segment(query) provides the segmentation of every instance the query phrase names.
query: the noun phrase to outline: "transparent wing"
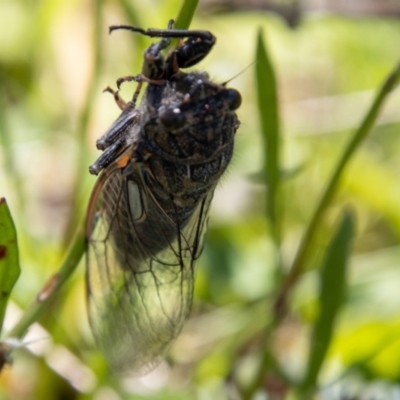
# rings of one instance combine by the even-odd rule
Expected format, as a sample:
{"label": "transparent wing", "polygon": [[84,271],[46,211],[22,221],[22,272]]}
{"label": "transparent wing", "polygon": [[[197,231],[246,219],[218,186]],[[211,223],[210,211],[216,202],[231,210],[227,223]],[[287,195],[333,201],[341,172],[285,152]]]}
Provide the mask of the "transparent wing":
{"label": "transparent wing", "polygon": [[[114,369],[139,375],[146,373],[159,364],[181,330],[190,310],[195,274],[194,265],[201,252],[209,208],[213,194],[212,190],[199,205],[191,211],[182,226],[162,209],[154,199],[149,189],[143,186],[140,180],[127,180],[122,174],[121,169],[117,168],[111,171],[105,171],[96,185],[90,203],[87,222],[87,282],[89,317],[94,336],[98,345]],[[174,208],[171,201],[170,209]]]}

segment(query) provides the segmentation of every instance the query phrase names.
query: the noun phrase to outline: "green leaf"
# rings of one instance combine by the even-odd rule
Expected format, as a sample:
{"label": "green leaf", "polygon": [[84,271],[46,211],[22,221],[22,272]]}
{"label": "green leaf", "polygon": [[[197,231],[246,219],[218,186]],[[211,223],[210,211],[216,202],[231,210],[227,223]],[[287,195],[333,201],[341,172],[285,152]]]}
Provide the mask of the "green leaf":
{"label": "green leaf", "polygon": [[255,66],[256,70],[257,92],[258,106],[260,117],[262,132],[264,140],[265,156],[264,179],[268,187],[267,202],[267,213],[276,234],[278,229],[277,222],[277,195],[280,178],[279,153],[279,125],[278,106],[276,82],[274,70],[269,58],[263,39],[263,34],[261,29],[258,34]]}
{"label": "green leaf", "polygon": [[333,334],[336,317],[343,303],[346,286],[346,272],[347,264],[351,248],[351,243],[353,235],[354,227],[353,217],[351,212],[346,211],[340,224],[329,245],[322,263],[320,271],[320,293],[319,298],[320,308],[320,312],[314,326],[311,341],[311,348],[309,356],[307,372],[302,387],[302,392],[308,396],[310,392],[315,386],[320,369],[322,365]]}
{"label": "green leaf", "polygon": [[192,20],[198,4],[199,0],[184,0],[181,8],[175,22],[175,28],[178,29],[188,29]]}
{"label": "green leaf", "polygon": [[0,333],[2,328],[7,302],[11,292],[20,274],[17,239],[17,235],[14,223],[5,199],[0,197]]}

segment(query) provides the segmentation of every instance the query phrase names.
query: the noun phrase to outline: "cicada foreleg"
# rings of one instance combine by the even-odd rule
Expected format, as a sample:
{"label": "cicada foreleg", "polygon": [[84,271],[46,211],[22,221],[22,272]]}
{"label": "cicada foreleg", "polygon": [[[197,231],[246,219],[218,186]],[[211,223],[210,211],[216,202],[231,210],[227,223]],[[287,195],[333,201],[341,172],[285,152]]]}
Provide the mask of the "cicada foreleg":
{"label": "cicada foreleg", "polygon": [[[110,27],[110,33],[115,30],[122,29],[133,31],[149,37],[157,37],[164,38],[159,42],[151,46],[145,53],[143,68],[143,74],[150,79],[160,79],[166,71],[168,75],[179,72],[179,68],[187,68],[196,64],[204,58],[210,51],[216,41],[215,37],[211,32],[204,30],[173,29],[174,20],[169,20],[168,29],[155,29],[151,28],[146,30],[136,27],[128,25],[116,25]],[[165,62],[161,56],[160,51],[168,46],[171,38],[186,39],[182,44],[172,51]]]}
{"label": "cicada foreleg", "polygon": [[121,110],[123,110],[126,108],[127,104],[121,97],[119,94],[120,88],[123,82],[127,82],[134,81],[138,83],[134,93],[131,102],[130,100],[130,105],[134,108],[136,107],[136,103],[142,87],[144,81],[148,81],[140,74],[135,76],[128,76],[122,77],[117,80],[117,90],[114,90],[109,86],[102,91],[104,92],[108,92],[112,94],[116,103]]}
{"label": "cicada foreleg", "polygon": [[127,104],[120,96],[119,94],[119,90],[116,91],[112,89],[112,88],[108,86],[103,90],[103,94],[104,92],[108,92],[112,94],[116,103],[121,110],[124,110]]}
{"label": "cicada foreleg", "polygon": [[126,146],[126,139],[122,136],[117,139],[112,145],[108,146],[100,156],[89,168],[89,172],[93,175],[98,175],[101,170],[102,170],[112,163],[119,154],[123,151]]}
{"label": "cicada foreleg", "polygon": [[[161,53],[161,51],[168,47],[170,43],[171,39],[166,34],[160,41],[156,43],[151,45],[145,52],[144,57],[142,68],[142,75],[146,78],[151,81],[155,81],[162,80],[165,74],[166,64],[164,58]],[[131,26],[123,25],[116,26],[110,26],[110,33],[115,30],[120,29],[126,29],[146,34],[143,29],[137,28]],[[135,77],[125,77],[118,80],[119,81],[136,80]],[[173,20],[170,20],[167,31],[172,28]]]}

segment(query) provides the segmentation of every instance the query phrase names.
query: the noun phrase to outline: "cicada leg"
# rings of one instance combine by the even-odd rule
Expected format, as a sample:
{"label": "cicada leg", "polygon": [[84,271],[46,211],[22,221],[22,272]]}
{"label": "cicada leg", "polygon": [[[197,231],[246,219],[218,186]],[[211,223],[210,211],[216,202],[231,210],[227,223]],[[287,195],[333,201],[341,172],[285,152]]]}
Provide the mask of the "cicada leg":
{"label": "cicada leg", "polygon": [[[109,28],[110,33],[115,30],[122,29],[133,31],[149,37],[159,37],[163,39],[159,42],[152,45],[148,48],[145,54],[142,72],[145,76],[151,79],[160,79],[166,74],[173,74],[178,72],[180,68],[187,68],[196,64],[208,54],[216,41],[215,37],[211,32],[204,30],[173,29],[174,20],[170,20],[167,29],[144,29],[128,25],[116,25]],[[171,38],[175,38],[182,39],[187,38],[187,40],[183,41],[179,47],[172,51],[165,62],[162,57],[160,51],[168,46]]]}
{"label": "cicada leg", "polygon": [[131,103],[135,106],[142,87],[144,80],[140,73],[139,75],[133,76],[127,76],[119,78],[116,83],[119,91],[122,84],[121,83],[134,81],[138,83],[132,98]]}
{"label": "cicada leg", "polygon": [[112,89],[112,88],[108,86],[103,90],[103,94],[104,92],[108,92],[112,94],[116,103],[121,110],[124,110],[126,106],[126,102],[121,98],[119,94],[119,90],[116,91]]}
{"label": "cicada leg", "polygon": [[107,147],[104,151],[99,157],[89,168],[89,172],[93,175],[98,175],[98,173],[112,163],[119,155],[126,145],[126,140],[124,136],[120,136],[114,143]]}

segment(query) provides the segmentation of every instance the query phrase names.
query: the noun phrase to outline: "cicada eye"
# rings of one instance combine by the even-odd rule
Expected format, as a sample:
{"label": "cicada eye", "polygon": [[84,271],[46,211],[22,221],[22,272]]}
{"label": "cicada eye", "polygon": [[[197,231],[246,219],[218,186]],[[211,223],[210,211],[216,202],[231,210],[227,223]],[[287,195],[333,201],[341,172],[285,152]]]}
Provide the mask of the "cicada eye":
{"label": "cicada eye", "polygon": [[179,108],[176,108],[172,109],[168,109],[162,113],[159,117],[161,122],[167,130],[173,130],[171,131],[177,130],[181,128],[185,125],[186,121],[186,118]]}
{"label": "cicada eye", "polygon": [[230,110],[235,110],[239,108],[241,104],[242,99],[240,94],[237,90],[233,89],[227,89],[225,92],[225,94]]}

